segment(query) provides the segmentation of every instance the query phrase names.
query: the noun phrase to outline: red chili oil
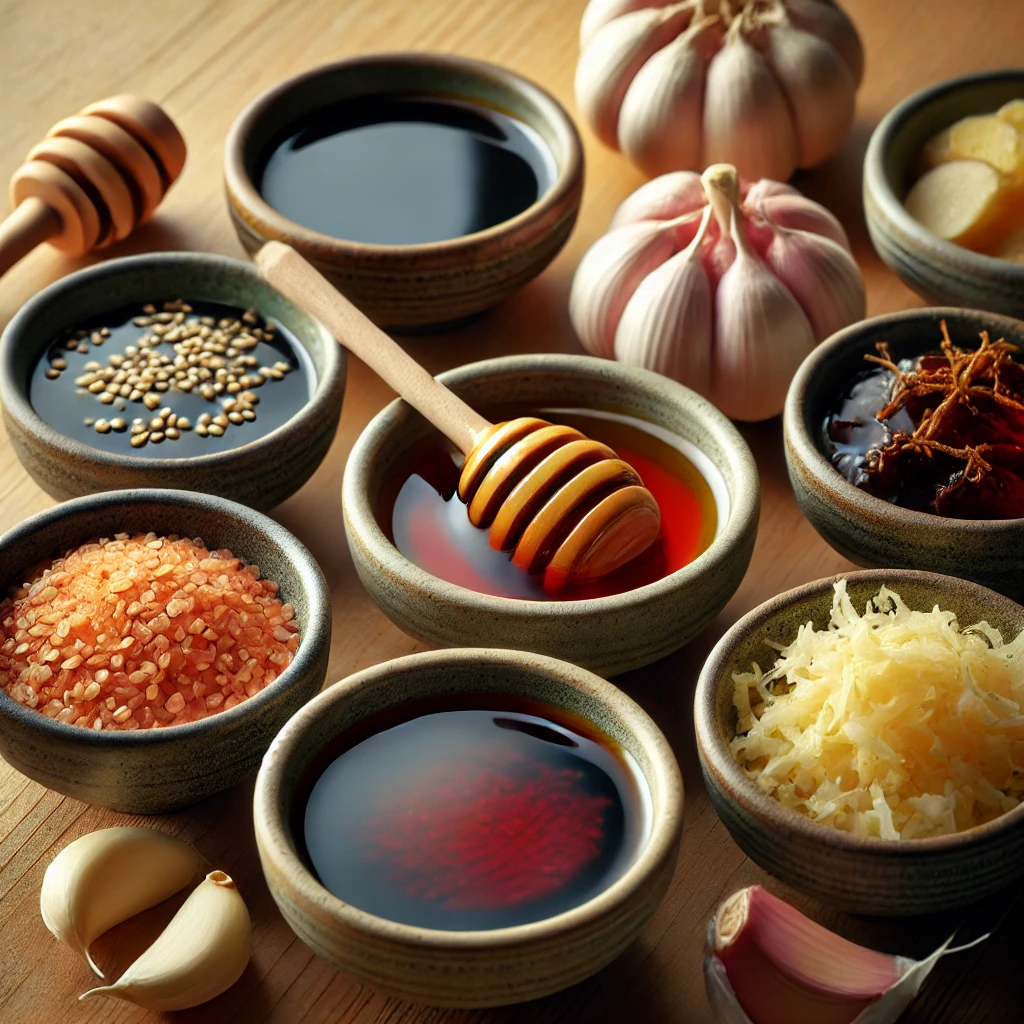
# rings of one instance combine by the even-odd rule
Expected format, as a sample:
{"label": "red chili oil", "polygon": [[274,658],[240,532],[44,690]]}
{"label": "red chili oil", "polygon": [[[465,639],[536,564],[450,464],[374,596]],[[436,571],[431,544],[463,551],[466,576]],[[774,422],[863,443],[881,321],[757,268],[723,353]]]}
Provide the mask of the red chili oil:
{"label": "red chili oil", "polygon": [[376,732],[364,722],[360,735],[318,775],[305,806],[302,830],[310,863],[323,885],[350,905],[393,921],[434,929],[471,931],[508,927],[548,918],[586,902],[619,879],[636,858],[649,832],[649,797],[645,780],[629,754],[591,723],[549,705],[487,695],[460,706],[418,714],[395,725],[382,715]]}
{"label": "red chili oil", "polygon": [[483,594],[533,600],[580,600],[622,593],[658,581],[693,561],[712,543],[717,527],[717,507],[709,482],[680,448],[656,436],[638,419],[613,420],[574,411],[542,411],[530,413],[577,428],[587,437],[606,444],[635,469],[658,503],[662,516],[662,534],[645,552],[608,576],[588,584],[560,585],[542,575],[531,575],[511,562],[509,553],[490,548],[487,531],[471,525],[465,506],[456,495],[461,457],[439,439],[414,450],[397,470],[391,492],[385,496],[379,518],[396,547],[415,564],[440,579]]}

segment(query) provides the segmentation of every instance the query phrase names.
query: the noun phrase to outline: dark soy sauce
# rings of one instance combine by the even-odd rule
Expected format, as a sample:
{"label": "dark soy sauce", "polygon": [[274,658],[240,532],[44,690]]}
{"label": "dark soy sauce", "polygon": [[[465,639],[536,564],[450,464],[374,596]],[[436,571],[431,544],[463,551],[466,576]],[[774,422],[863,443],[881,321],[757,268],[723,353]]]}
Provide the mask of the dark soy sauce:
{"label": "dark soy sauce", "polygon": [[[85,353],[68,347],[66,335],[58,338],[33,369],[29,391],[30,404],[39,416],[61,434],[108,453],[148,458],[184,458],[227,451],[257,440],[286,423],[308,403],[316,387],[316,371],[306,350],[281,324],[271,319],[275,329],[272,341],[263,340],[244,354],[254,356],[260,367],[286,361],[291,369],[280,380],[269,379],[251,391],[258,396],[254,420],[230,425],[221,436],[200,436],[195,429],[201,414],[219,415],[233,395],[223,392],[210,401],[194,389],[189,393],[172,387],[161,395],[159,407],[167,407],[191,421],[191,427],[175,439],[133,448],[130,430],[100,433],[83,421],[120,418],[130,424],[140,418],[148,423],[158,412],[140,402],[118,397],[112,405],[101,404],[97,396],[74,382],[86,373],[86,364],[97,362],[106,366],[111,355],[121,355],[151,329],[133,324],[133,320],[143,314],[141,304],[121,308],[74,326],[79,329],[109,328],[110,334],[98,347],[84,340]],[[219,303],[187,301],[192,310],[188,317],[212,317],[216,320],[241,318],[246,310]],[[67,364],[55,380],[47,377],[56,358]],[[175,358],[173,343],[160,343],[152,350]],[[154,303],[160,310],[163,301]]]}
{"label": "dark soy sauce", "polygon": [[355,743],[329,764],[312,787],[304,813],[305,848],[319,880],[345,903],[390,920],[433,929],[473,931],[507,927],[544,919],[582,904],[619,879],[637,857],[649,833],[649,796],[645,780],[630,756],[595,727],[555,708],[526,701],[494,710],[478,709],[495,698],[480,698],[475,709],[433,711],[381,730]]}
{"label": "dark soy sauce", "polygon": [[481,231],[503,222],[526,210],[551,186],[555,177],[554,160],[542,139],[527,124],[491,108],[453,100],[427,97],[371,96],[341,102],[319,111],[273,149],[261,170],[258,187],[267,203],[293,221],[327,235],[356,242],[387,245],[432,243]]}

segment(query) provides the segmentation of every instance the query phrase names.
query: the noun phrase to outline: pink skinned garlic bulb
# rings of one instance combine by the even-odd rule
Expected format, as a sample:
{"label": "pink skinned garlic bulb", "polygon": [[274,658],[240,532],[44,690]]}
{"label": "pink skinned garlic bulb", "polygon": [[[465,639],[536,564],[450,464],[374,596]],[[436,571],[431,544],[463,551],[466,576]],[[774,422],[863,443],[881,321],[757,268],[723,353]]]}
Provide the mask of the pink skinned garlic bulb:
{"label": "pink skinned garlic bulb", "polygon": [[759,421],[779,414],[795,370],[817,343],[865,315],[864,283],[841,225],[833,215],[789,186],[768,180],[742,187],[734,166],[718,163],[699,176],[692,172],[674,172],[648,182],[622,203],[608,232],[582,257],[570,294],[570,317],[585,348],[593,354],[659,372],[708,397],[733,420]]}

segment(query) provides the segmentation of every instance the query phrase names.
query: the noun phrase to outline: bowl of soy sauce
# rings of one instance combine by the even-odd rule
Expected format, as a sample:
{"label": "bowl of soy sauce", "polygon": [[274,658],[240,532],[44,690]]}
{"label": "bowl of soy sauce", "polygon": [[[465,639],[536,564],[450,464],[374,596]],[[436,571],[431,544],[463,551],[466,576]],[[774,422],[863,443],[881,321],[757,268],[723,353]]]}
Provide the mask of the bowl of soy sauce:
{"label": "bowl of soy sauce", "polygon": [[551,95],[532,82],[504,68],[474,60],[430,53],[402,53],[355,58],[316,68],[278,84],[254,100],[239,116],[228,135],[225,151],[225,177],[231,217],[244,247],[252,254],[269,239],[286,242],[301,252],[377,323],[398,331],[428,330],[463,322],[497,303],[541,272],[561,249],[574,225],[582,192],[583,156],[579,137],[569,115]]}

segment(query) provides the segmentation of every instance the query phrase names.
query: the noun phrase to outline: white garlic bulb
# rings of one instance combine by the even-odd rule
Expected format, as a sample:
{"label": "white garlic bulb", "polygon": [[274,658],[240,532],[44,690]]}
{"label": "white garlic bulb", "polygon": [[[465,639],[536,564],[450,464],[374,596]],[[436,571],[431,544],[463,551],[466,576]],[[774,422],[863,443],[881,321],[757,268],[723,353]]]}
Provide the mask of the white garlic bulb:
{"label": "white garlic bulb", "polygon": [[648,182],[624,201],[613,219],[610,230],[589,249],[578,266],[570,297],[570,315],[581,342],[593,354],[660,372],[707,396],[731,418],[753,422],[780,413],[790,381],[801,361],[818,342],[865,315],[865,288],[842,226],[831,213],[787,185],[765,179],[741,188],[735,167],[720,163],[699,174],[677,171]]}
{"label": "white garlic bulb", "polygon": [[576,75],[576,100],[581,113],[604,143],[622,151],[651,176],[727,160],[746,178],[786,179],[798,168],[819,164],[837,149],[852,124],[856,90],[863,72],[863,52],[855,27],[838,5],[827,0],[590,0],[581,23],[581,53]]}

